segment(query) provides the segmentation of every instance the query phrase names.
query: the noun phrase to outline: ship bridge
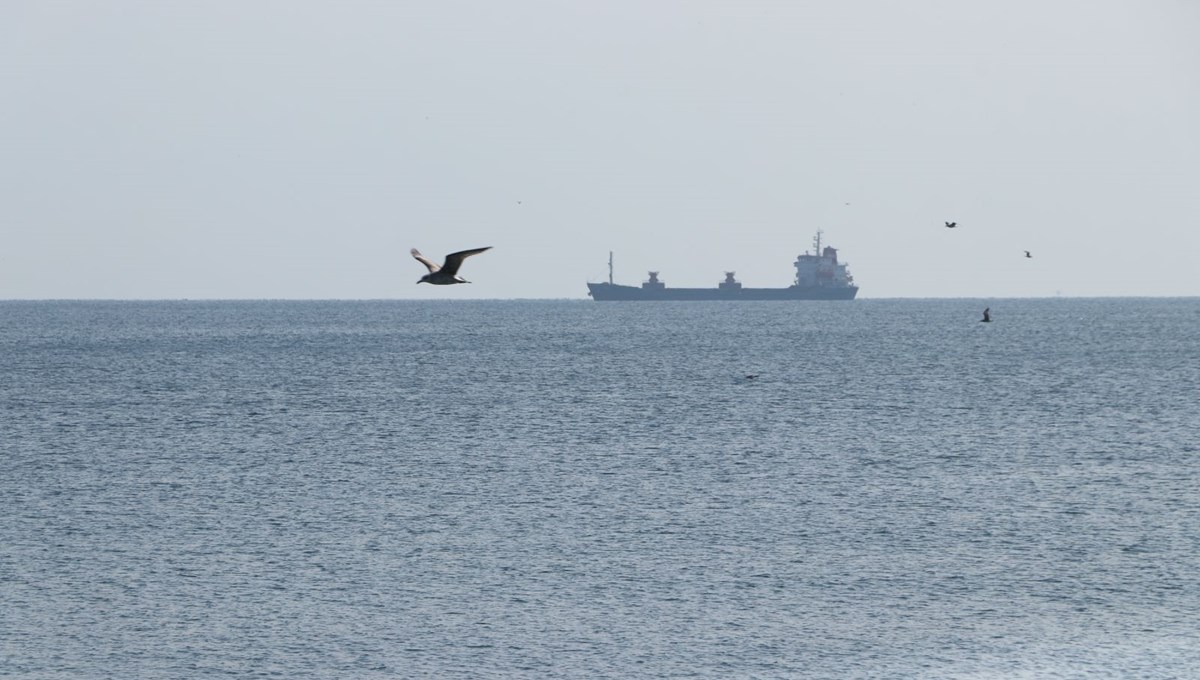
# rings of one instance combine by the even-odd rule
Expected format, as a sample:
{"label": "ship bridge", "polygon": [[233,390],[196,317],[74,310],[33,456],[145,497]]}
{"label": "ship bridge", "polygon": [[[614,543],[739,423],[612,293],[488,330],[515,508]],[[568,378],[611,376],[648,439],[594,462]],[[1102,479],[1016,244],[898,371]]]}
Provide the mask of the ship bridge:
{"label": "ship bridge", "polygon": [[813,255],[807,252],[798,256],[795,263],[796,273],[795,285],[803,287],[843,287],[852,285],[853,280],[848,271],[848,264],[839,262],[836,248],[829,246],[822,248],[821,239],[823,232],[818,230],[814,243]]}

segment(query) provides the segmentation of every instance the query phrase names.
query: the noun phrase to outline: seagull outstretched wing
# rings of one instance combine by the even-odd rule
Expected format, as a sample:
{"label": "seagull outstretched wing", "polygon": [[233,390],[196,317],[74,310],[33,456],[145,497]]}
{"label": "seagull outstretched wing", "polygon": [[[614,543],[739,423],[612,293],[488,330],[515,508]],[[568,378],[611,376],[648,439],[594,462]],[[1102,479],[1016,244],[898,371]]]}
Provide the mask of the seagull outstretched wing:
{"label": "seagull outstretched wing", "polygon": [[442,266],[442,271],[446,274],[452,276],[456,274],[462,263],[465,258],[484,252],[493,247],[485,247],[461,251],[447,255]]}
{"label": "seagull outstretched wing", "polygon": [[417,260],[426,266],[431,274],[438,271],[441,267],[434,262],[423,256],[417,249],[414,248],[410,250],[410,254]]}

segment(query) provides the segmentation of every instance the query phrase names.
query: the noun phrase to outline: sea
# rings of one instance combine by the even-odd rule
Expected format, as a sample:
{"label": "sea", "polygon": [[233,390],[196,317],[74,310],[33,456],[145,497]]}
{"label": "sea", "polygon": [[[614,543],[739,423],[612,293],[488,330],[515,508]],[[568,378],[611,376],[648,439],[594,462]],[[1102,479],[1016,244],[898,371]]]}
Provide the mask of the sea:
{"label": "sea", "polygon": [[1200,678],[1200,299],[859,300],[850,302],[330,301],[0,301],[0,678],[38,678]]}

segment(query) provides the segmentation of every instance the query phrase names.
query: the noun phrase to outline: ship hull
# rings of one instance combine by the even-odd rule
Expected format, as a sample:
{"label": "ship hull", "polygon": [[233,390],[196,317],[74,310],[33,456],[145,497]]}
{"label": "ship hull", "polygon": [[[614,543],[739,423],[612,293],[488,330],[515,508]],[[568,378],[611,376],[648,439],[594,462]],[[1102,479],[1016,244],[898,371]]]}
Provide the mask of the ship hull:
{"label": "ship hull", "polygon": [[787,288],[743,288],[731,289],[709,288],[669,288],[651,289],[607,283],[588,283],[589,294],[595,301],[695,301],[718,300],[730,301],[791,300],[853,300],[859,290],[856,286],[825,287],[803,287],[794,285]]}

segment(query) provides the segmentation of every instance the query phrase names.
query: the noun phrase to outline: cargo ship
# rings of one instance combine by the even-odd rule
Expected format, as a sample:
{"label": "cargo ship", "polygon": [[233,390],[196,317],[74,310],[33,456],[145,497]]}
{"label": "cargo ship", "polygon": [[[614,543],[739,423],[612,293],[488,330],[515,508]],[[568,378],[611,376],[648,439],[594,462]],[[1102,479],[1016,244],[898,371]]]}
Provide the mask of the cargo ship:
{"label": "cargo ship", "polygon": [[649,272],[649,279],[638,287],[613,283],[613,260],[611,251],[609,255],[609,281],[599,283],[588,283],[588,295],[597,301],[666,301],[723,300],[749,301],[758,300],[853,300],[858,291],[846,263],[839,262],[837,249],[821,244],[822,232],[818,231],[814,239],[814,252],[799,255],[794,263],[796,274],[793,284],[786,288],[747,288],[735,279],[735,272],[725,272],[725,279],[714,288],[671,288],[658,278],[660,272]]}

